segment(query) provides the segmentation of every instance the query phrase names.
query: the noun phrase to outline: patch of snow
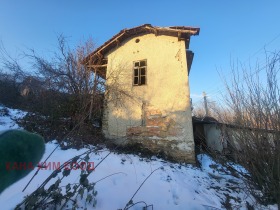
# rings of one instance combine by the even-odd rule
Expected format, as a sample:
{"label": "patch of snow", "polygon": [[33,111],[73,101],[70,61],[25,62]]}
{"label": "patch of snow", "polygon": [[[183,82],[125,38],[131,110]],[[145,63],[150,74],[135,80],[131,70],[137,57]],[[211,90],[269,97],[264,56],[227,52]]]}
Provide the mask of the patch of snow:
{"label": "patch of snow", "polygon": [[[132,196],[145,179],[155,170],[156,170],[147,180],[133,198],[133,202],[144,201],[148,205],[152,204],[154,210],[183,210],[187,209],[196,210],[219,209],[225,209],[222,203],[226,200],[226,195],[230,196],[230,202],[234,209],[246,209],[246,201],[251,204],[255,204],[254,198],[245,190],[245,186],[242,180],[226,173],[224,174],[217,169],[222,167],[207,155],[203,154],[197,156],[202,168],[186,164],[171,163],[155,157],[149,159],[141,158],[136,155],[119,154],[111,153],[94,171],[89,177],[89,182],[96,182],[95,190],[99,193],[96,195],[97,203],[95,208],[85,202],[85,198],[77,202],[82,208],[103,210],[114,209],[123,209]],[[22,190],[34,174],[36,169],[20,180],[5,190],[0,196],[1,209],[5,210],[14,209],[16,205],[22,201],[24,197],[30,194],[53,172],[53,168],[40,170],[38,174],[23,193]],[[82,149],[78,150],[74,149],[62,150],[59,146],[47,162],[62,164],[77,155],[84,153],[88,149]],[[9,109],[10,117],[0,117],[0,122],[5,122],[0,126],[0,130],[14,128],[19,128],[13,119],[24,116],[26,113]],[[91,153],[89,161],[97,165],[110,152],[104,148],[95,153]],[[64,178],[60,186],[65,186],[69,183],[79,183],[80,170],[72,170],[69,176]],[[46,144],[46,151],[41,161],[44,161],[57,146],[57,141],[54,140]],[[144,203],[139,203],[130,209],[142,209]],[[117,173],[99,182],[97,181],[113,173]],[[256,206],[257,209],[269,209],[264,206]],[[58,180],[54,178],[47,186]],[[271,209],[277,209],[276,205],[269,207]],[[61,172],[59,175],[61,179]]]}
{"label": "patch of snow", "polygon": [[6,115],[0,116],[0,131],[2,131],[10,129],[21,129],[21,127],[16,123],[16,119],[21,119],[28,113],[17,109],[12,109],[4,107],[0,105],[0,110],[2,109],[6,109],[8,110],[8,114]]}

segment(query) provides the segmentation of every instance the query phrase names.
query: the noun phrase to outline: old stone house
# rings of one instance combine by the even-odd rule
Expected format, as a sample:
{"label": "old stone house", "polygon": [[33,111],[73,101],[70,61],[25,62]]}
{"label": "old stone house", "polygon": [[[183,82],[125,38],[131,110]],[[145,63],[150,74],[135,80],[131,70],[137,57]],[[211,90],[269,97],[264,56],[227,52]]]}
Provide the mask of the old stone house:
{"label": "old stone house", "polygon": [[119,143],[140,143],[144,146],[155,152],[163,151],[167,155],[180,161],[189,162],[195,162],[192,120],[190,102],[189,75],[194,54],[189,49],[190,40],[191,36],[199,34],[200,29],[191,27],[180,26],[168,27],[155,27],[149,24],[145,24],[131,29],[124,29],[114,36],[93,52],[87,56],[84,61],[87,67],[106,80],[106,88],[102,126],[103,131],[106,137],[114,140]]}

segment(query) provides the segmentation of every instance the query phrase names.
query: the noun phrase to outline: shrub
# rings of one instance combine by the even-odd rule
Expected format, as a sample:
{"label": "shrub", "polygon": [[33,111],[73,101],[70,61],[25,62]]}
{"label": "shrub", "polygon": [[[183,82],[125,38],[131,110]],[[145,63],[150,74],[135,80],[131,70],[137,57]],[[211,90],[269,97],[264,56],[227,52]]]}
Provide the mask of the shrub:
{"label": "shrub", "polygon": [[[235,130],[231,133],[235,142],[233,144],[238,161],[248,170],[251,176],[246,178],[250,188],[258,200],[264,203],[277,203],[280,209],[280,119],[280,87],[278,82],[280,66],[280,53],[272,53],[267,56],[267,61],[264,67],[257,67],[253,72],[243,67],[241,72],[236,68],[232,68],[233,76],[232,82],[226,85],[228,92],[226,96],[228,107],[234,117],[230,123],[235,125]],[[261,194],[255,190],[255,187],[262,192]]]}

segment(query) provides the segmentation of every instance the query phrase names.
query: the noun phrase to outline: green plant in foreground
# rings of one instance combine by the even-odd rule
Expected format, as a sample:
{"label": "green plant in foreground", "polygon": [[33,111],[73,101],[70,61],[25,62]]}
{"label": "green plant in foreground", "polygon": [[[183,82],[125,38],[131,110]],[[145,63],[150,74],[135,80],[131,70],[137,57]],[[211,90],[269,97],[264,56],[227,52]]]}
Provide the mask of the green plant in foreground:
{"label": "green plant in foreground", "polygon": [[[89,183],[88,177],[94,169],[91,167],[81,168],[79,183],[69,183],[65,186],[61,186],[62,180],[69,176],[78,163],[79,167],[84,163],[87,167],[89,164],[89,155],[93,150],[89,150],[82,154],[74,157],[63,164],[57,169],[32,193],[26,197],[21,203],[16,206],[16,209],[51,209],[49,208],[62,209],[69,208],[69,205],[71,205],[73,210],[79,207],[79,201],[85,199],[85,207],[89,204],[95,207],[97,202],[96,198],[97,192],[94,187],[96,183]],[[49,187],[45,186],[49,183],[53,183]],[[53,179],[57,178],[57,180]],[[57,176],[60,175],[60,177]]]}
{"label": "green plant in foreground", "polygon": [[26,175],[35,168],[42,157],[44,153],[45,149],[44,139],[40,136],[26,131],[20,130],[9,130],[0,134],[0,175],[1,179],[0,186],[0,193],[6,188]]}

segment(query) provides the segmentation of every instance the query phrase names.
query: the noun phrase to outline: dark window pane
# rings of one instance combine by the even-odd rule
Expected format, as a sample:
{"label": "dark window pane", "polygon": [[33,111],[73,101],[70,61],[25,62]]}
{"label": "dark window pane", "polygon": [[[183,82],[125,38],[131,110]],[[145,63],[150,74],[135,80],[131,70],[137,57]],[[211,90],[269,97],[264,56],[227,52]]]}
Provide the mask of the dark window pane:
{"label": "dark window pane", "polygon": [[139,76],[139,72],[138,69],[134,69],[134,76]]}
{"label": "dark window pane", "polygon": [[140,61],[140,66],[143,67],[141,66],[146,66],[146,61]]}
{"label": "dark window pane", "polygon": [[147,71],[146,67],[147,65],[147,61],[145,60],[140,60],[142,61],[138,61],[134,62],[134,67],[133,71],[134,75],[133,80],[133,85],[145,85],[147,81],[146,82]]}
{"label": "dark window pane", "polygon": [[141,69],[141,76],[146,75],[146,73],[145,68],[141,68],[140,71]]}
{"label": "dark window pane", "polygon": [[146,77],[145,76],[141,76],[141,84],[146,84],[146,80],[145,82],[146,78],[145,80]]}
{"label": "dark window pane", "polygon": [[138,77],[134,77],[134,85],[138,85]]}

